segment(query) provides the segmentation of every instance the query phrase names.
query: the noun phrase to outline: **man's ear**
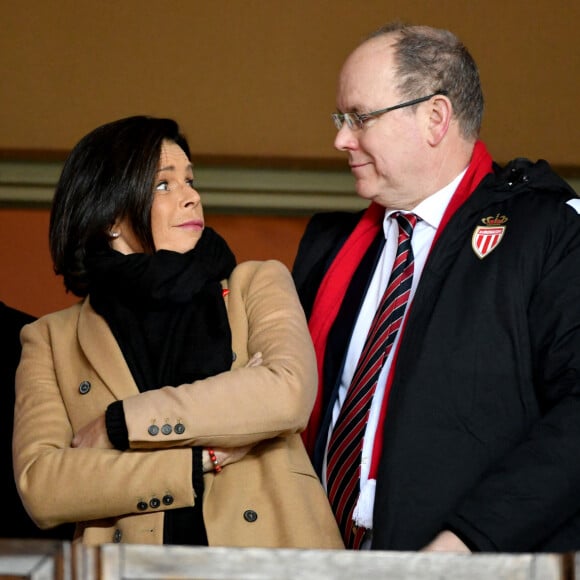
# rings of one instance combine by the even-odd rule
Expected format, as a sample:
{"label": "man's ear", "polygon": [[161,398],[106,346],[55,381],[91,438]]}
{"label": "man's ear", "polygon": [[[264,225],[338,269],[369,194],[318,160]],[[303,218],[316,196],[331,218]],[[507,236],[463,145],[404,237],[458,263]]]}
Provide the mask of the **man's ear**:
{"label": "man's ear", "polygon": [[453,110],[451,102],[448,97],[441,95],[435,95],[428,103],[428,111],[427,109],[428,121],[427,128],[428,134],[427,138],[430,145],[435,146],[439,144],[446,134],[449,128],[452,118]]}

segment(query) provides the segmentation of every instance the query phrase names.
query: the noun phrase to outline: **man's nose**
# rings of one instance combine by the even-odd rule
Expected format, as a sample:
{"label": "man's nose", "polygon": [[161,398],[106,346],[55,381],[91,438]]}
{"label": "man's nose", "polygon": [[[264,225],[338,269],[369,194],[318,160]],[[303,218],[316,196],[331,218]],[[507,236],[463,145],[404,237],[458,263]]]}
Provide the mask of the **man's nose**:
{"label": "man's nose", "polygon": [[349,128],[348,123],[343,123],[342,127],[338,130],[334,142],[334,146],[337,150],[342,151],[351,150],[357,148],[358,140],[353,130]]}

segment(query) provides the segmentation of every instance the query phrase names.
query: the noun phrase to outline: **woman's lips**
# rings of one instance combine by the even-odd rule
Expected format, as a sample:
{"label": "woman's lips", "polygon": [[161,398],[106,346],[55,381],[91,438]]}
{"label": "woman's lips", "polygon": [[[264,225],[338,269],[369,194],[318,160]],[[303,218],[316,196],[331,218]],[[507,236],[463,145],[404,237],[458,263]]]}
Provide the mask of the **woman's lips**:
{"label": "woman's lips", "polygon": [[193,220],[182,223],[178,227],[186,229],[203,229],[204,225],[204,224],[202,220]]}

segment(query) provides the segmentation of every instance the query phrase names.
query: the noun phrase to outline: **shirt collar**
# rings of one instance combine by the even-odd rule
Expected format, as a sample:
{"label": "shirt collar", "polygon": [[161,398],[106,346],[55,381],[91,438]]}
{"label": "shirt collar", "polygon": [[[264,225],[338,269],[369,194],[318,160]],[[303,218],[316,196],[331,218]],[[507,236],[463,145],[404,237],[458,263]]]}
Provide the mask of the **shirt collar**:
{"label": "shirt collar", "polygon": [[[422,201],[413,209],[413,213],[416,214],[426,224],[437,230],[447,207],[461,180],[467,171],[467,167],[448,184]],[[383,228],[387,231],[390,216],[397,210],[385,210],[385,218],[383,224]]]}

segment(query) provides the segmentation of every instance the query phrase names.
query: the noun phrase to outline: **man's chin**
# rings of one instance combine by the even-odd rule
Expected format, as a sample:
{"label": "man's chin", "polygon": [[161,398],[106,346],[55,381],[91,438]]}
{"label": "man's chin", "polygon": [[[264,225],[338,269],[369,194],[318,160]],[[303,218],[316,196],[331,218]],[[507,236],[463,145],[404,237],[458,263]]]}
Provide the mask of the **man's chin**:
{"label": "man's chin", "polygon": [[358,196],[365,200],[372,201],[377,197],[377,192],[375,188],[371,188],[368,183],[366,183],[363,181],[357,181],[355,185],[356,192]]}

